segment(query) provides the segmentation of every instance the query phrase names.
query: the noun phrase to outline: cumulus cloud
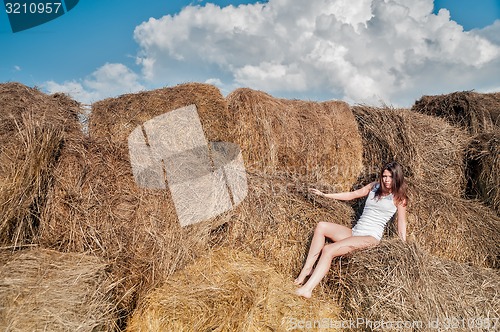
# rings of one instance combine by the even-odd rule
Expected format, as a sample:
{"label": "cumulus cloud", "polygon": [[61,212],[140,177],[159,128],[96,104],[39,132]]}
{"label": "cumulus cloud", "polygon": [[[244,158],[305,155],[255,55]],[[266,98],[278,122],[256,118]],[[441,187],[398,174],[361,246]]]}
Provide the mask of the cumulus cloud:
{"label": "cumulus cloud", "polygon": [[115,96],[126,93],[135,92],[146,89],[139,82],[139,76],[123,64],[111,63],[107,63],[95,71],[85,79],[81,81],[67,81],[61,84],[50,80],[42,85],[50,93],[61,92],[69,94],[73,98],[85,104],[89,104],[102,99]]}
{"label": "cumulus cloud", "polygon": [[211,4],[203,6],[188,6],[176,15],[167,15],[158,19],[153,18],[136,27],[134,37],[141,49],[137,59],[145,79],[155,83],[216,80],[222,87],[245,86],[287,97],[312,95],[324,99],[343,99],[349,102],[377,103],[381,102],[409,105],[423,94],[437,94],[460,90],[490,90],[499,84],[494,81],[500,74],[498,33],[500,22],[490,29],[464,32],[462,26],[451,20],[448,10],[440,10],[438,14],[433,14],[433,0],[311,0],[306,3],[302,0],[270,0],[266,3],[221,7]]}

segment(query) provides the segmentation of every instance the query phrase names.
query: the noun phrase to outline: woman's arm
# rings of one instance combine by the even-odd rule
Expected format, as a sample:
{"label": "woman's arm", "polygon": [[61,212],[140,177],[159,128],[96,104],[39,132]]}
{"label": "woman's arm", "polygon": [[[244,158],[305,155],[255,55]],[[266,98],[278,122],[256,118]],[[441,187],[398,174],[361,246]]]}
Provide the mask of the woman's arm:
{"label": "woman's arm", "polygon": [[313,188],[309,188],[309,192],[323,197],[329,198],[346,201],[351,200],[362,197],[367,196],[375,183],[376,182],[373,182],[357,190],[351,192],[347,192],[337,193],[326,194],[318,190]]}
{"label": "woman's arm", "polygon": [[406,242],[406,202],[403,202],[397,205],[397,224],[398,234],[402,241]]}

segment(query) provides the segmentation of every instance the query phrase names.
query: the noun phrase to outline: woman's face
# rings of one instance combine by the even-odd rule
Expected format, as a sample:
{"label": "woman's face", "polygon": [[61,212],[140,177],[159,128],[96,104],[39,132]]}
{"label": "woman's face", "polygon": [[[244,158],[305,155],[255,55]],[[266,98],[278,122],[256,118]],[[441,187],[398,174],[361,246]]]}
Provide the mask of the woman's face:
{"label": "woman's face", "polygon": [[382,182],[386,190],[390,190],[392,187],[392,182],[393,180],[391,172],[388,170],[384,170],[384,171],[382,174]]}

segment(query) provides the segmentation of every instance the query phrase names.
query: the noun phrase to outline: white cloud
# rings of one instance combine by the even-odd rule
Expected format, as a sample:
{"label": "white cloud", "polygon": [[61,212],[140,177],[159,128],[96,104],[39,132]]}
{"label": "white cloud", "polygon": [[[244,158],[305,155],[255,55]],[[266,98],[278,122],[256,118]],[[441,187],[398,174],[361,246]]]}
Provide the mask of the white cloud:
{"label": "white cloud", "polygon": [[14,67],[14,71],[18,72],[22,70],[20,66],[16,65]]}
{"label": "white cloud", "polygon": [[495,44],[500,46],[500,19],[497,19],[493,24],[482,29],[478,30],[479,29],[471,30],[477,35],[487,39]]}
{"label": "white cloud", "polygon": [[76,81],[68,81],[61,84],[53,81],[48,81],[43,84],[43,88],[49,93],[58,93],[56,92],[64,93],[70,95],[74,99],[82,103],[86,104],[90,104],[94,101],[99,100],[99,93],[95,91],[87,91],[84,86],[80,83]]}
{"label": "white cloud", "polygon": [[89,104],[102,99],[115,96],[126,93],[135,92],[146,89],[139,82],[139,76],[123,64],[107,63],[95,71],[88,77],[81,81],[67,81],[61,84],[50,80],[42,85],[50,93],[62,92],[68,94],[73,98],[85,104]]}
{"label": "white cloud", "polygon": [[450,19],[448,10],[442,10],[436,15],[432,14],[434,0],[309,0],[306,5],[303,0],[270,0],[266,3],[223,7],[212,5],[186,7],[177,14],[147,21],[136,27],[134,36],[141,49],[137,62],[142,66],[144,77],[153,83],[159,84],[218,79],[221,86],[246,86],[279,95],[321,96],[325,99],[341,98],[350,102],[389,103],[410,105],[423,94],[436,94],[469,89],[488,90],[498,86],[500,48],[497,33],[500,29],[498,21],[493,27],[477,31],[464,32],[462,27]]}

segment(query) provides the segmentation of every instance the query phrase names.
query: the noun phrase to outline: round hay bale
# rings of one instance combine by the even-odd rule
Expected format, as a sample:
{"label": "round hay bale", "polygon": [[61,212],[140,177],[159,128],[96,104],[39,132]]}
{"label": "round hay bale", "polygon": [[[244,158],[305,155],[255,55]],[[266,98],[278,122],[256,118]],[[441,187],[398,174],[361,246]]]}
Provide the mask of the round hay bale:
{"label": "round hay bale", "polygon": [[231,124],[226,102],[220,92],[215,86],[197,83],[185,83],[177,86],[130,94],[126,94],[116,98],[110,98],[93,103],[89,123],[89,134],[92,138],[109,140],[114,143],[123,144],[127,142],[127,137],[136,127],[157,116],[181,107],[195,104],[207,139],[211,141],[232,141],[228,135]]}
{"label": "round hay bale", "polygon": [[500,297],[498,291],[500,287],[500,276],[496,270],[478,268],[434,257],[414,243],[405,244],[399,240],[381,241],[379,246],[366,250],[357,252],[341,262],[341,269],[328,280],[328,284],[339,299],[342,309],[341,315],[342,319],[353,322],[350,331],[366,330],[389,330],[422,331],[454,329],[464,331],[493,329],[500,315]]}
{"label": "round hay bale", "polygon": [[468,150],[468,165],[469,193],[472,197],[480,199],[493,209],[500,215],[500,130],[490,132],[481,134],[474,136]]}
{"label": "round hay bale", "polygon": [[332,200],[319,199],[314,201],[306,199],[308,186],[296,179],[272,176],[258,172],[249,172],[248,176],[249,188],[247,198],[230,214],[230,218],[218,241],[219,245],[244,251],[267,262],[280,273],[292,277],[299,273],[305,260],[314,229],[319,221],[329,221],[351,226],[354,213],[352,208],[345,203]]}
{"label": "round hay bale", "polygon": [[408,208],[408,232],[422,248],[439,257],[473,265],[481,267],[489,267],[496,268],[500,267],[498,259],[500,255],[500,231],[500,218],[495,212],[480,202],[461,198],[443,192],[420,190],[418,185],[410,190],[410,204]]}
{"label": "round hay bale", "polygon": [[234,141],[241,147],[247,169],[264,171],[269,174],[278,173],[284,175],[300,175],[306,181],[334,185],[340,190],[350,190],[362,168],[362,146],[357,126],[351,111],[346,103],[338,101],[322,102],[323,103],[281,99],[275,98],[263,92],[242,88],[234,91],[227,96],[228,107],[234,120]]}
{"label": "round hay bale", "polygon": [[79,104],[64,95],[46,95],[36,89],[30,88],[18,83],[0,84],[0,151],[0,244],[15,247],[31,243],[40,221],[40,213],[45,203],[45,194],[51,185],[52,171],[65,141],[70,140],[82,134],[78,124]]}
{"label": "round hay bale", "polygon": [[333,301],[327,302],[316,299],[306,300],[293,294],[294,287],[291,281],[287,281],[264,262],[249,255],[235,250],[218,250],[207,255],[174,275],[161,287],[151,292],[134,313],[127,327],[127,331],[247,331],[273,331],[298,330],[299,322],[306,326],[306,322],[319,323],[328,318],[333,319],[337,316],[338,309]]}
{"label": "round hay bale", "polygon": [[120,308],[125,316],[135,307],[135,303],[148,289],[157,285],[178,269],[208,249],[212,220],[202,223],[182,228],[177,220],[175,209],[171,202],[169,190],[144,189],[137,186],[133,177],[125,146],[89,139],[65,147],[54,172],[54,188],[48,192],[48,202],[43,214],[38,241],[41,245],[64,252],[86,252],[111,262],[111,270],[116,279],[121,281],[117,290],[120,295]]}
{"label": "round hay bale", "polygon": [[366,181],[375,179],[379,171],[377,167],[390,160],[396,160],[402,164],[409,184],[408,229],[409,234],[415,237],[417,242],[433,254],[443,257],[480,266],[497,266],[499,231],[499,219],[491,210],[477,202],[465,200],[461,196],[465,194],[466,185],[464,160],[468,142],[468,136],[463,130],[452,126],[441,119],[407,110],[399,110],[387,108],[380,109],[361,106],[352,108],[363,136],[365,166],[368,171]]}
{"label": "round hay bale", "polygon": [[63,129],[67,139],[73,135],[79,136],[81,133],[81,127],[78,122],[78,117],[81,112],[81,105],[66,95],[58,93],[51,95],[47,95],[35,88],[31,88],[19,83],[2,83],[0,86],[0,107],[2,111],[0,115],[0,139],[9,141],[9,137],[18,127],[22,127],[23,120],[23,116],[30,116],[38,126],[53,125]]}
{"label": "round hay bale", "polygon": [[408,181],[412,183],[419,182],[419,190],[437,190],[459,196],[464,193],[466,185],[465,176],[465,152],[468,142],[468,136],[463,130],[453,127],[441,119],[404,109],[380,108],[374,108],[366,106],[357,106],[352,108],[360,129],[363,140],[363,159],[365,170],[361,182],[373,181],[378,175],[380,167],[387,162],[395,160],[402,164]]}
{"label": "round hay bale", "polygon": [[1,255],[0,274],[0,330],[8,331],[115,331],[118,315],[114,293],[115,285],[109,273],[107,264],[98,258],[80,254],[66,254],[44,249],[32,249]]}
{"label": "round hay bale", "polygon": [[480,93],[469,91],[455,92],[450,94],[434,96],[423,96],[420,100],[416,101],[412,108],[413,111],[443,118],[452,124],[463,128],[473,135],[479,134],[485,131],[497,130],[500,126],[500,92],[494,93]]}

